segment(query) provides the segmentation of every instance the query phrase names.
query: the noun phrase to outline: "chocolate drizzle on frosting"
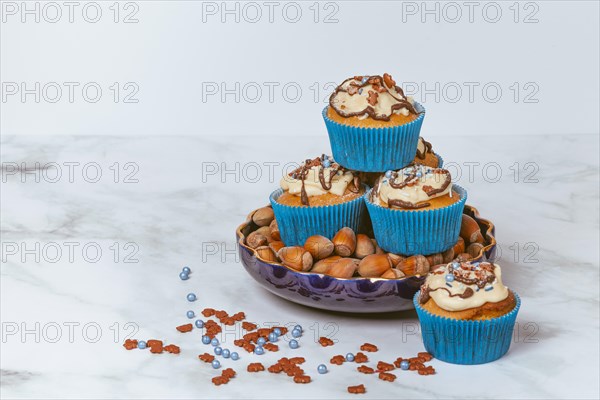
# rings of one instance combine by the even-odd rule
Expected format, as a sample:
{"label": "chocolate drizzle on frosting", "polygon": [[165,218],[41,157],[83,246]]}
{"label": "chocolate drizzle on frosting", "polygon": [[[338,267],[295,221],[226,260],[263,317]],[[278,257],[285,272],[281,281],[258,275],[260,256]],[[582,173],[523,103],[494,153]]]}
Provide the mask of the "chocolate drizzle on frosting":
{"label": "chocolate drizzle on frosting", "polygon": [[[479,296],[479,301],[485,292],[488,297],[488,292],[492,293],[496,292],[495,296],[502,301],[506,288],[501,284],[500,275],[496,275],[496,271],[500,274],[499,267],[487,262],[461,262],[456,260],[448,264],[441,266],[432,271],[425,282],[421,287],[421,294],[419,298],[421,304],[427,303],[432,297],[431,293],[438,291],[443,291],[447,293],[447,297],[438,298],[436,303],[440,306],[439,301],[446,299],[459,298],[465,300]],[[468,308],[468,304],[464,305]]]}
{"label": "chocolate drizzle on frosting", "polygon": [[419,144],[421,144],[422,143],[424,148],[423,151],[420,150],[418,145],[417,149],[416,156],[419,159],[424,160],[426,157],[426,155],[433,152],[431,143],[425,140],[421,137],[419,137]]}
{"label": "chocolate drizzle on frosting", "polygon": [[[306,188],[305,182],[309,171],[314,167],[318,167],[318,176],[319,182],[324,191],[329,191],[332,187],[334,177],[339,174],[344,174],[347,172],[351,172],[353,176],[352,182],[348,186],[348,190],[354,193],[359,193],[361,186],[360,177],[356,172],[348,170],[336,163],[330,158],[323,154],[322,156],[312,159],[307,159],[302,165],[291,172],[288,175],[293,178],[301,181],[301,187],[300,196],[302,205],[310,206],[309,197]],[[325,169],[329,167],[329,174],[327,178],[325,176]],[[327,167],[323,165],[327,163]]]}
{"label": "chocolate drizzle on frosting", "polygon": [[[405,108],[409,113],[416,114],[420,114],[416,110],[413,105],[406,97],[402,89],[396,83],[389,74],[385,73],[383,77],[378,75],[370,76],[357,76],[347,79],[334,90],[329,99],[329,104],[331,108],[335,110],[337,114],[345,118],[356,116],[363,116],[367,115],[373,119],[378,120],[389,121],[393,112]],[[336,105],[336,100],[340,92],[347,93],[348,96],[365,96],[366,108],[355,111],[343,111],[344,105]],[[389,114],[378,113],[374,107],[380,101],[380,97],[385,94],[390,96],[393,103],[389,107]]]}
{"label": "chocolate drizzle on frosting", "polygon": [[[389,171],[376,182],[371,192],[370,199],[373,203],[378,198],[389,207],[393,207],[405,209],[418,209],[426,207],[431,204],[425,200],[447,192],[451,182],[451,176],[448,170],[437,168],[431,168],[418,164],[414,164],[398,171]],[[424,198],[417,196],[421,200],[409,201],[407,200],[413,192],[406,192],[412,187],[418,185],[422,185],[420,189],[425,193],[426,197]],[[397,194],[391,193],[389,188],[399,191],[405,192],[407,199],[399,199]],[[386,195],[382,200],[382,187],[386,185]],[[440,180],[432,176],[444,176],[443,181],[440,185]]]}

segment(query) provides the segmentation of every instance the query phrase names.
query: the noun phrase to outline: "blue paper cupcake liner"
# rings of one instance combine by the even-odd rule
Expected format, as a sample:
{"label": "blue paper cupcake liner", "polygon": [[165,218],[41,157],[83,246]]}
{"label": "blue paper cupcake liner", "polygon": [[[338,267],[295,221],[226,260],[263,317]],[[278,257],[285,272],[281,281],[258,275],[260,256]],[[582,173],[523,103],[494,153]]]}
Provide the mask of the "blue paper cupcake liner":
{"label": "blue paper cupcake liner", "polygon": [[434,153],[438,159],[438,168],[443,168],[444,161],[442,157],[438,154],[434,152]]}
{"label": "blue paper cupcake liner", "polygon": [[[348,227],[358,233],[362,219],[366,212],[363,196],[344,203],[325,206],[289,206],[281,204],[276,201],[283,193],[283,189],[277,189],[270,196],[270,200],[280,232],[281,239],[286,246],[303,246],[307,238],[313,235],[321,235],[331,239],[342,227]],[[363,185],[367,192],[368,187]]]}
{"label": "blue paper cupcake liner", "polygon": [[419,254],[426,255],[442,252],[453,246],[458,239],[464,206],[467,198],[467,191],[458,185],[452,184],[452,194],[460,196],[460,200],[448,206],[429,210],[405,210],[393,209],[374,204],[369,199],[370,191],[365,194],[365,201],[372,223],[374,235],[379,246],[385,251],[406,256]]}
{"label": "blue paper cupcake liner", "polygon": [[413,161],[416,153],[420,131],[425,114],[425,109],[415,101],[414,106],[417,111],[421,112],[415,120],[403,125],[381,128],[365,128],[340,124],[328,118],[327,113],[328,106],[324,109],[322,114],[328,131],[333,157],[339,164],[349,169],[366,172],[384,172],[388,170],[396,170],[404,167]]}
{"label": "blue paper cupcake liner", "polygon": [[511,343],[515,322],[521,303],[519,296],[513,292],[516,300],[515,308],[504,316],[486,320],[459,320],[435,315],[422,308],[418,300],[420,291],[412,298],[420,322],[423,341],[426,350],[435,358],[449,363],[467,365],[488,363],[498,359],[508,352]]}

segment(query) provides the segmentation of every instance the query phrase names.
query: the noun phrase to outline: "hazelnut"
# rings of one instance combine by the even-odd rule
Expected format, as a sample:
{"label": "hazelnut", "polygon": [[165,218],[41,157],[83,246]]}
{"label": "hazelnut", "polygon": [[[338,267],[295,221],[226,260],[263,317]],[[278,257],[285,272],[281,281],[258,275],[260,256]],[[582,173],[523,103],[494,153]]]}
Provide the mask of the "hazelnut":
{"label": "hazelnut", "polygon": [[303,248],[299,246],[282,247],[278,254],[278,255],[284,265],[290,268],[300,271],[308,271],[312,267],[313,261],[311,254]]}
{"label": "hazelnut", "polygon": [[429,263],[426,258],[422,255],[415,255],[407,258],[401,261],[397,266],[398,269],[402,271],[405,275],[409,276],[416,275],[426,275],[429,271]]}
{"label": "hazelnut", "polygon": [[275,240],[271,242],[268,245],[275,254],[277,254],[281,248],[285,247],[285,244],[281,241],[275,241]]}
{"label": "hazelnut", "polygon": [[339,256],[331,256],[326,258],[325,258],[316,262],[313,266],[311,270],[311,272],[318,273],[327,274],[332,266],[339,260],[342,258]]}
{"label": "hazelnut", "polygon": [[354,252],[356,247],[356,236],[353,230],[347,227],[344,227],[338,231],[332,240],[335,247],[335,253],[343,257],[347,257],[351,256]]}
{"label": "hazelnut", "polygon": [[375,246],[371,240],[367,235],[363,234],[356,234],[356,246],[354,256],[361,259],[367,256],[375,253]]}
{"label": "hazelnut", "polygon": [[336,262],[332,265],[328,272],[329,275],[339,278],[351,278],[356,270],[357,269],[359,260],[351,258],[341,258]]}
{"label": "hazelnut", "polygon": [[363,277],[379,277],[385,272],[391,268],[391,264],[389,259],[387,255],[383,254],[373,254],[368,256],[361,260],[359,264],[358,271],[359,275]]}
{"label": "hazelnut", "polygon": [[460,236],[459,236],[457,241],[455,245],[453,246],[454,254],[459,254],[465,252],[465,243],[464,239]]}
{"label": "hazelnut", "polygon": [[268,246],[261,246],[255,249],[258,257],[260,259],[267,262],[278,262],[278,260],[275,254],[272,249]]}
{"label": "hazelnut", "polygon": [[405,277],[405,274],[401,271],[397,269],[393,268],[391,268],[381,275],[381,278],[392,279],[397,279]]}
{"label": "hazelnut", "polygon": [[260,227],[269,226],[274,219],[274,213],[272,208],[267,206],[256,210],[252,217],[253,222]]}
{"label": "hazelnut", "polygon": [[278,241],[281,240],[280,232],[278,226],[276,219],[273,219],[269,226],[270,230],[271,236],[273,239]]}
{"label": "hazelnut", "polygon": [[473,259],[477,258],[482,252],[484,248],[483,244],[475,242],[473,243],[472,243],[467,247],[466,252],[470,254]]}
{"label": "hazelnut", "polygon": [[310,252],[314,260],[319,260],[328,257],[333,253],[334,249],[334,245],[332,241],[325,237],[320,235],[313,235],[306,239],[304,246],[305,249]]}
{"label": "hazelnut", "polygon": [[484,242],[482,234],[480,228],[478,224],[474,219],[467,215],[463,213],[460,233],[460,235],[464,240],[467,244],[474,243],[482,243]]}
{"label": "hazelnut", "polygon": [[246,239],[246,242],[248,246],[254,249],[258,247],[266,245],[268,242],[266,237],[260,233],[256,231],[250,233]]}
{"label": "hazelnut", "polygon": [[448,263],[452,261],[455,257],[454,250],[455,249],[451,248],[441,253],[442,254],[443,262],[444,263]]}
{"label": "hazelnut", "polygon": [[392,253],[387,253],[387,255],[391,263],[392,267],[396,267],[400,261],[404,260],[405,258],[405,257]]}

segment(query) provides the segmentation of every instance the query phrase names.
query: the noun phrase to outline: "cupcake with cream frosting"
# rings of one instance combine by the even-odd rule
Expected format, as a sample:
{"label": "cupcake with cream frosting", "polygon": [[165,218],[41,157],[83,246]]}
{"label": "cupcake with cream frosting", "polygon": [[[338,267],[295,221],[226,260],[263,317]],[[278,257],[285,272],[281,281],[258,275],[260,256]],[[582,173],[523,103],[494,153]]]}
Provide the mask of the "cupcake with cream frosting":
{"label": "cupcake with cream frosting", "polygon": [[357,76],[347,79],[336,88],[330,97],[329,104],[322,112],[327,128],[334,157],[343,166],[365,172],[381,172],[391,169],[401,168],[412,162],[416,154],[419,135],[425,112],[424,108],[407,96],[388,73],[381,76]]}
{"label": "cupcake with cream frosting", "polygon": [[415,296],[414,303],[419,317],[425,347],[434,357],[444,361],[460,364],[477,364],[489,362],[499,358],[508,351],[516,318],[520,304],[519,296],[503,284],[500,265],[484,262],[466,262],[454,261],[446,265],[442,265],[430,272],[420,290]]}
{"label": "cupcake with cream frosting", "polygon": [[349,227],[358,232],[365,209],[363,196],[367,189],[366,185],[362,184],[358,174],[341,166],[330,157],[323,156],[307,160],[280,180],[280,188],[271,194],[270,200],[278,225],[282,240],[286,246],[303,245],[307,237],[317,234],[332,238],[338,230],[344,227]]}
{"label": "cupcake with cream frosting", "polygon": [[441,168],[443,165],[443,159],[437,154],[433,151],[431,143],[427,141],[421,137],[419,137],[416,154],[413,162],[434,168]]}
{"label": "cupcake with cream frosting", "polygon": [[431,254],[445,251],[455,244],[459,236],[463,210],[467,195],[466,189],[452,183],[449,171],[438,168],[432,168],[418,164],[414,165],[395,171],[388,171],[380,177],[374,186],[365,196],[366,204],[372,221],[374,234],[380,247],[386,251],[402,255]]}

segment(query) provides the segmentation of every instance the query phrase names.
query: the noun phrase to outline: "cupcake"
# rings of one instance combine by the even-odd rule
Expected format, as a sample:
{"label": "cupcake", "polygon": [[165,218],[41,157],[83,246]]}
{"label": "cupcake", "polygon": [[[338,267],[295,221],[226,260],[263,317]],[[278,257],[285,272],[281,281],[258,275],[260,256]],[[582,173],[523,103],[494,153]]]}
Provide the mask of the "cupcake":
{"label": "cupcake", "polygon": [[458,239],[467,192],[462,187],[452,184],[449,171],[439,168],[432,168],[417,164],[395,171],[387,171],[364,197],[372,222],[375,237],[380,247],[389,252],[408,256],[418,254],[427,255],[442,252],[453,246]]}
{"label": "cupcake", "polygon": [[429,167],[436,168],[441,168],[443,165],[443,160],[440,156],[433,152],[431,143],[425,140],[421,137],[419,137],[416,154],[414,160],[414,164],[421,164]]}
{"label": "cupcake", "polygon": [[280,182],[281,188],[271,194],[270,199],[282,240],[286,246],[303,245],[307,237],[317,234],[332,238],[339,229],[347,226],[357,232],[365,209],[363,196],[367,187],[361,183],[358,174],[343,167],[328,156],[324,155],[311,160],[307,160],[293,171],[283,177]]}
{"label": "cupcake", "polygon": [[420,322],[425,349],[437,359],[456,364],[479,364],[493,361],[501,357],[508,351],[520,302],[518,295],[502,284],[500,265],[484,262],[463,262],[455,261],[445,265],[439,266],[429,274],[419,292],[415,295],[414,302]]}
{"label": "cupcake", "polygon": [[330,97],[329,104],[322,112],[327,128],[334,157],[344,167],[366,172],[380,172],[404,167],[413,161],[416,153],[420,129],[424,118],[424,108],[405,95],[403,91],[388,73],[382,76],[357,76],[347,79],[337,87]]}

